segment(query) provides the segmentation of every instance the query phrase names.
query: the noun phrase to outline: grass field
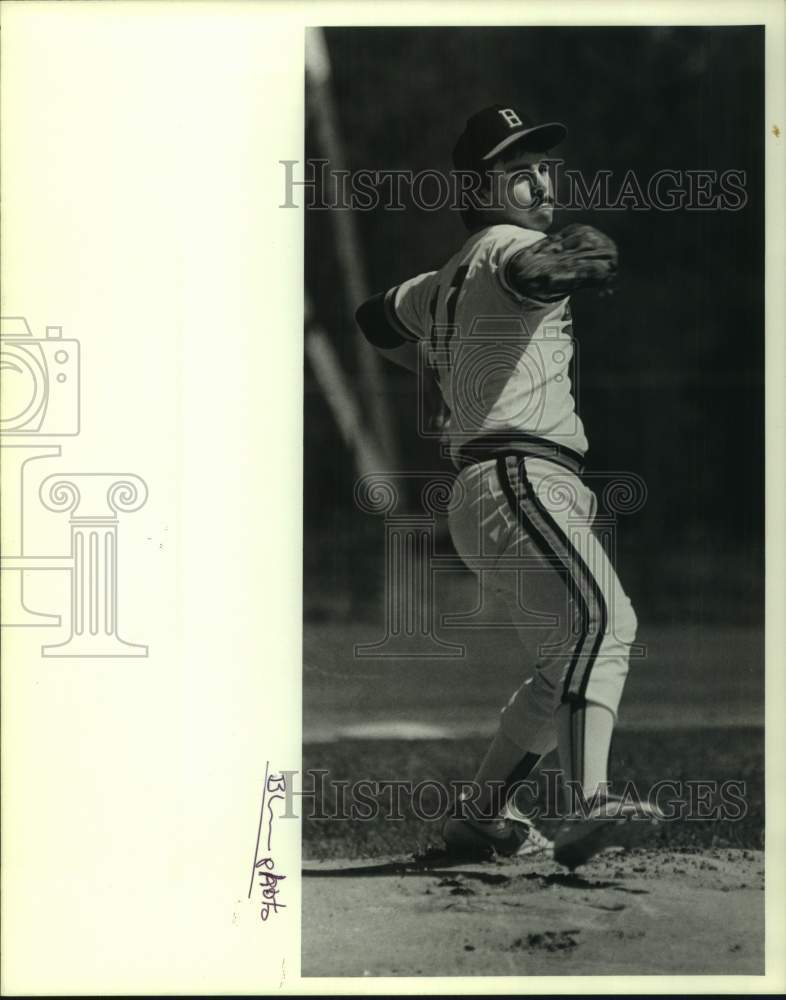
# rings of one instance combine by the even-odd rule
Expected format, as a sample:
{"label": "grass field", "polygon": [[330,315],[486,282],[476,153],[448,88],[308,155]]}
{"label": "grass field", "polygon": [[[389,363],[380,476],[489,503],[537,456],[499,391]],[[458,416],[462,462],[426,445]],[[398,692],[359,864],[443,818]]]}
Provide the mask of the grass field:
{"label": "grass field", "polygon": [[[707,781],[744,781],[746,814],[739,820],[675,819],[662,825],[655,843],[670,848],[736,847],[755,848],[763,847],[763,730],[744,727],[665,732],[622,732],[615,735],[610,778],[617,789],[630,779],[642,793],[663,777],[682,783],[679,797],[668,792],[665,800],[691,801],[697,789],[686,782]],[[328,770],[327,781],[405,780],[414,784],[425,780],[445,783],[470,777],[487,744],[481,737],[455,740],[347,741],[308,745],[304,752],[305,785],[309,785],[309,769]],[[439,843],[439,824],[417,818],[402,799],[402,819],[389,819],[389,811],[367,821],[311,818],[304,809],[303,828],[303,855],[305,859],[370,858],[410,853]],[[315,796],[315,814],[333,816],[349,813],[352,802],[347,796],[341,804],[326,784],[328,794]],[[421,809],[430,814],[440,807],[437,791],[422,796]],[[556,821],[545,819],[537,824],[548,836]],[[557,766],[556,756],[543,761],[546,768]],[[383,794],[382,803],[390,802],[389,792]]]}
{"label": "grass field", "polygon": [[[527,653],[505,629],[451,630],[450,639],[464,643],[465,656],[454,659],[359,659],[354,656],[354,644],[374,641],[381,633],[381,624],[309,623],[304,636],[304,770],[328,770],[327,781],[454,781],[470,779],[496,725],[499,710],[524,677]],[[632,662],[612,748],[610,776],[615,786],[631,780],[643,794],[658,780],[745,782],[746,815],[736,822],[676,821],[666,824],[660,834],[664,844],[686,847],[719,844],[760,847],[763,835],[763,639],[760,629],[661,625],[640,630],[644,656]],[[405,810],[405,819],[359,821],[303,818],[304,858],[365,857],[416,850],[435,838],[435,824],[420,821]],[[541,763],[544,769],[557,767],[556,754]],[[330,801],[324,804],[329,815],[337,811]]]}
{"label": "grass field", "polygon": [[[451,658],[412,656],[395,658],[357,658],[354,652],[356,644],[373,643],[384,633],[383,623],[330,622],[307,623],[304,633],[303,741],[320,742],[365,735],[487,736],[495,730],[500,709],[527,675],[527,665],[535,661],[538,634],[534,632],[529,648],[522,646],[513,632],[504,628],[452,628],[443,635],[463,648],[463,656]],[[641,655],[632,660],[620,711],[619,728],[661,732],[677,728],[762,726],[764,697],[763,631],[752,627],[669,623],[649,624],[644,620],[637,635]]]}

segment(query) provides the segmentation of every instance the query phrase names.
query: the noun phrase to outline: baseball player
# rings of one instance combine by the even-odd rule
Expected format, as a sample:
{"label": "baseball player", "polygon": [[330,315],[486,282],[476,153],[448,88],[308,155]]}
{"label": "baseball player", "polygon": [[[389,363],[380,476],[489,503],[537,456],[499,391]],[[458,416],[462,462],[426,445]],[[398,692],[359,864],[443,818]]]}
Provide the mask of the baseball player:
{"label": "baseball player", "polygon": [[597,500],[582,478],[588,442],[574,403],[570,373],[574,350],[569,294],[583,288],[605,289],[616,273],[617,249],[610,239],[590,226],[572,225],[549,237],[555,205],[547,155],[567,134],[562,123],[532,124],[514,107],[494,105],[471,116],[453,151],[454,167],[481,182],[461,213],[469,234],[465,243],[439,270],[420,274],[361,304],[355,317],[368,340],[388,359],[436,379],[446,408],[443,436],[457,470],[448,522],[455,548],[469,568],[504,598],[523,639],[545,613],[554,624],[528,677],[501,712],[499,728],[474,778],[479,796],[461,797],[442,828],[448,850],[458,856],[511,855],[522,849],[533,829],[510,805],[514,790],[544,756],[557,747],[564,781],[566,817],[554,838],[554,859],[573,869],[607,845],[629,843],[635,820],[657,818],[648,805],[615,799],[608,791],[607,767],[610,744],[637,626],[636,615],[592,526]]}

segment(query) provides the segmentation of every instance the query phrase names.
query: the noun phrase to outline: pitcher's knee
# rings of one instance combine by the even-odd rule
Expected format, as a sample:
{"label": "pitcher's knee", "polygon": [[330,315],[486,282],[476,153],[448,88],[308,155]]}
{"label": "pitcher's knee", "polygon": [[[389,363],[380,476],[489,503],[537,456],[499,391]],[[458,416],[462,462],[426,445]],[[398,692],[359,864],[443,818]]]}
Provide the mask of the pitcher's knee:
{"label": "pitcher's knee", "polygon": [[638,628],[638,619],[630,600],[624,596],[615,601],[610,608],[609,618],[606,624],[606,632],[609,636],[626,645],[631,645],[635,640]]}

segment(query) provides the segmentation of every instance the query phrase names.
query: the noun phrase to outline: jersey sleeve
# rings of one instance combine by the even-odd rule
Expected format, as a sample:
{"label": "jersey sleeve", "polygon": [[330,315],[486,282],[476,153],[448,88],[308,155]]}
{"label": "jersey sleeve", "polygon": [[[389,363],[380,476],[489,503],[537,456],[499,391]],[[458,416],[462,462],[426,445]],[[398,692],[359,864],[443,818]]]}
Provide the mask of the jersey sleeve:
{"label": "jersey sleeve", "polygon": [[390,289],[386,296],[387,309],[392,323],[396,324],[401,335],[406,339],[422,340],[427,337],[430,325],[429,310],[429,303],[434,287],[436,272],[432,271],[421,274]]}
{"label": "jersey sleeve", "polygon": [[426,338],[429,329],[428,310],[429,298],[433,288],[436,272],[426,272],[391,288],[387,292],[373,296],[359,307],[356,313],[356,319],[367,339],[378,349],[387,350],[394,349],[406,343],[416,343]]}
{"label": "jersey sleeve", "polygon": [[522,303],[531,302],[535,305],[540,306],[535,300],[529,299],[516,290],[509,278],[508,272],[510,263],[516,255],[545,237],[545,233],[511,226],[497,227],[490,240],[487,250],[487,264],[493,276],[505,293]]}

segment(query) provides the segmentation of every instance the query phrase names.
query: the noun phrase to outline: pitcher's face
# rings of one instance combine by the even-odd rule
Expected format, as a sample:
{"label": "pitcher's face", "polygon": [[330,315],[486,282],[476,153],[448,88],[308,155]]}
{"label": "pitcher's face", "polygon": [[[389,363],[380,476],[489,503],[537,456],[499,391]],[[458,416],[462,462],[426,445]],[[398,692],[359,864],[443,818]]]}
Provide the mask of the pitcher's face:
{"label": "pitcher's face", "polygon": [[544,232],[553,220],[554,198],[547,154],[539,152],[523,152],[507,160],[496,160],[493,169],[498,175],[493,179],[496,186],[496,202],[502,209],[495,212],[495,222],[505,222]]}

